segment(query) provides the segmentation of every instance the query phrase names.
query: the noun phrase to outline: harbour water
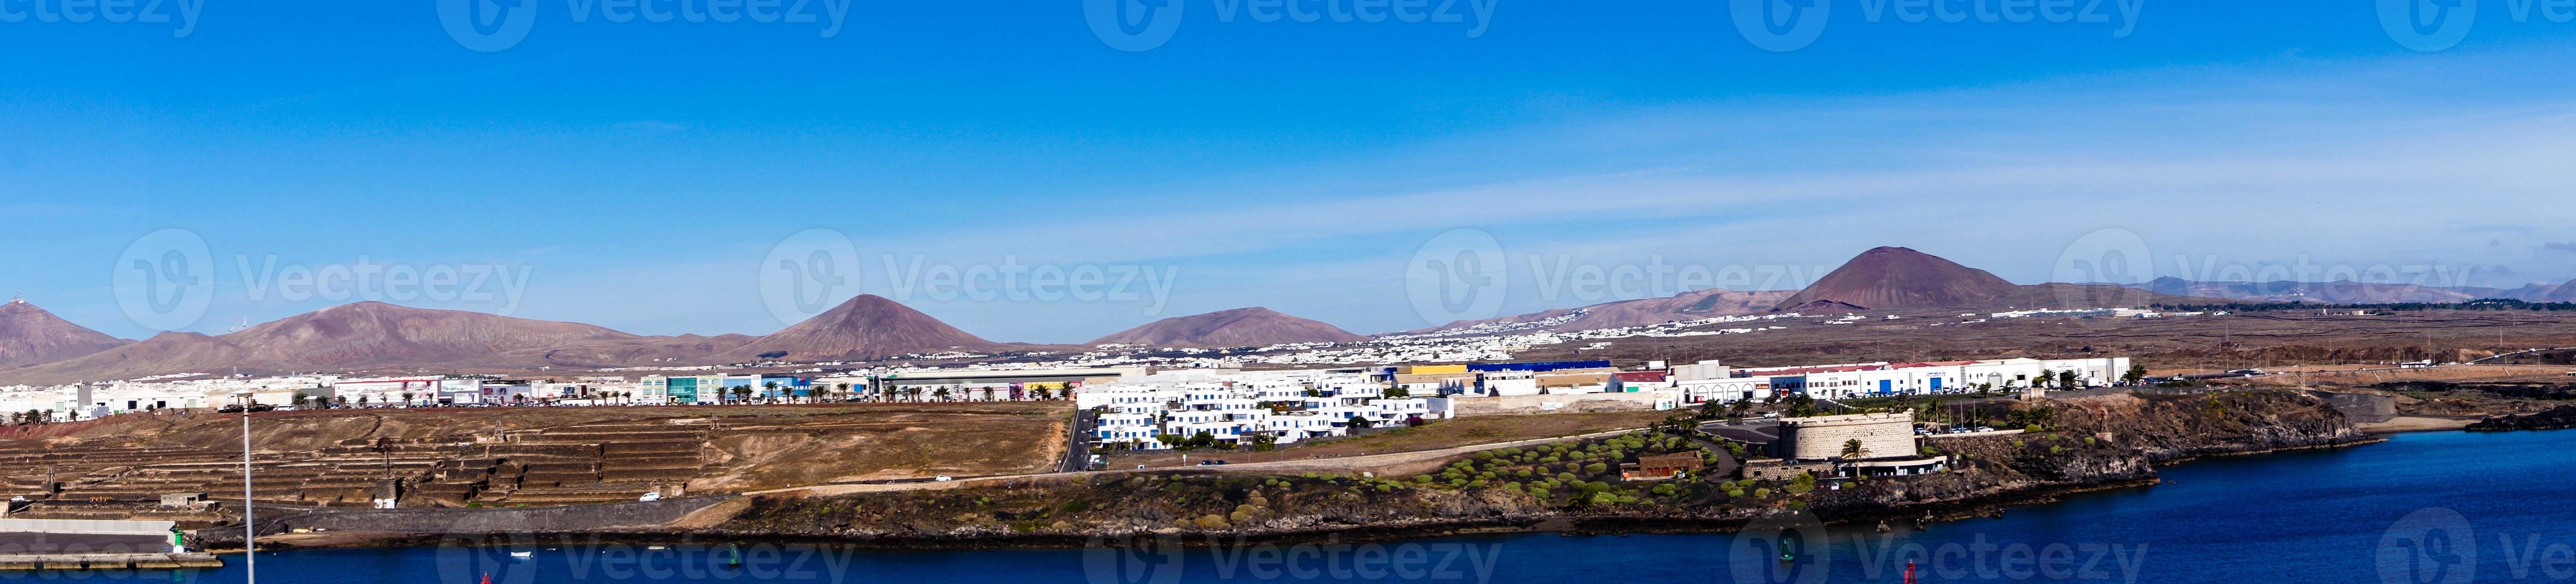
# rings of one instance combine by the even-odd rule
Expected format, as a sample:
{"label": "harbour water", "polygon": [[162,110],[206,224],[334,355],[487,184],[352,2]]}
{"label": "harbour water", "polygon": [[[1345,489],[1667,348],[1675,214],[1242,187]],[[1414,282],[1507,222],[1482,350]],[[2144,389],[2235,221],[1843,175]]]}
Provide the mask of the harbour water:
{"label": "harbour water", "polygon": [[[2576,485],[2564,472],[2576,454],[2576,431],[2497,434],[2437,433],[2398,435],[2390,443],[2352,448],[2206,460],[2165,469],[2166,485],[2073,496],[2054,504],[2013,508],[2003,516],[1882,534],[1864,527],[1817,531],[1798,523],[1742,534],[1595,536],[1524,534],[1342,545],[1197,547],[1166,553],[1153,549],[913,551],[852,550],[750,543],[663,547],[591,546],[559,541],[519,541],[516,546],[299,551],[261,555],[258,579],[273,583],[390,582],[494,583],[779,581],[834,582],[1160,583],[1278,581],[1395,581],[1527,583],[1642,582],[1903,582],[1909,560],[1922,582],[2471,582],[2576,581]],[[236,556],[228,568],[190,572],[92,575],[88,580],[242,582],[245,572]],[[63,575],[0,574],[0,581],[70,579]],[[1787,563],[1773,534],[1792,533]]]}

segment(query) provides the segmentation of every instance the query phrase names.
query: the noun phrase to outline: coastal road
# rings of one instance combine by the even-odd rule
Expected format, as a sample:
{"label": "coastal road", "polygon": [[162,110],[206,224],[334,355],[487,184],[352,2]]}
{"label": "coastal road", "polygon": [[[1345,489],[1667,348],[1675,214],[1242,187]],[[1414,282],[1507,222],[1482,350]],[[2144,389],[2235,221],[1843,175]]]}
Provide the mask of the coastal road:
{"label": "coastal road", "polygon": [[1089,468],[1090,450],[1088,450],[1089,434],[1096,423],[1097,413],[1087,410],[1076,409],[1074,418],[1069,426],[1066,454],[1059,464],[1058,473],[1084,472]]}

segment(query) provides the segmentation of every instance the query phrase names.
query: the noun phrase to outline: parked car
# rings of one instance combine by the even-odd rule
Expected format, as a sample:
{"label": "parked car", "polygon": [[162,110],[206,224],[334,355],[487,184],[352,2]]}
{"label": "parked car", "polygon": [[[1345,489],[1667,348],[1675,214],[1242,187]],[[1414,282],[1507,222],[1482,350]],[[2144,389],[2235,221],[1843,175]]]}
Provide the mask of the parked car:
{"label": "parked car", "polygon": [[638,502],[653,502],[662,500],[662,495],[658,492],[649,492],[639,497]]}
{"label": "parked car", "polygon": [[1208,460],[1204,460],[1198,463],[1201,466],[1212,466],[1225,465],[1229,464],[1227,461],[1219,459],[1210,459]]}
{"label": "parked car", "polygon": [[936,482],[947,482],[955,480],[947,475],[940,475],[933,478],[932,480]]}

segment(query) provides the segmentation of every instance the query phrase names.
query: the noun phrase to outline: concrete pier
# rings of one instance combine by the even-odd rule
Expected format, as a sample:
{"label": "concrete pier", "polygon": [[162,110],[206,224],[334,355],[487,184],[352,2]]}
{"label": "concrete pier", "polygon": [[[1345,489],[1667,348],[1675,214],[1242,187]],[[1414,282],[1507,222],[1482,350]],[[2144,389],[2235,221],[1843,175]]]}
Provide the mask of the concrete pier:
{"label": "concrete pier", "polygon": [[162,570],[193,568],[221,568],[223,562],[212,554],[198,553],[102,553],[98,554],[32,554],[0,555],[0,572],[51,571]]}

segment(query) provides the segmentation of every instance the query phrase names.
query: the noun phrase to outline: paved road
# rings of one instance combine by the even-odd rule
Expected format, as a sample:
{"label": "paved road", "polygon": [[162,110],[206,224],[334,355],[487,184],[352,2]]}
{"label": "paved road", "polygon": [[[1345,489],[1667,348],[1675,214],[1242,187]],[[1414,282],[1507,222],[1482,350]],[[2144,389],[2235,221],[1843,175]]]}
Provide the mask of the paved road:
{"label": "paved road", "polygon": [[1090,454],[1088,449],[1089,435],[1096,423],[1097,414],[1087,410],[1076,410],[1074,419],[1069,428],[1066,455],[1059,465],[1058,472],[1063,473],[1080,472],[1088,470]]}
{"label": "paved road", "polygon": [[1739,442],[1758,444],[1767,444],[1778,439],[1778,421],[1774,419],[1748,419],[1742,424],[1734,424],[1723,421],[1716,421],[1702,424],[1699,428],[1704,433]]}

